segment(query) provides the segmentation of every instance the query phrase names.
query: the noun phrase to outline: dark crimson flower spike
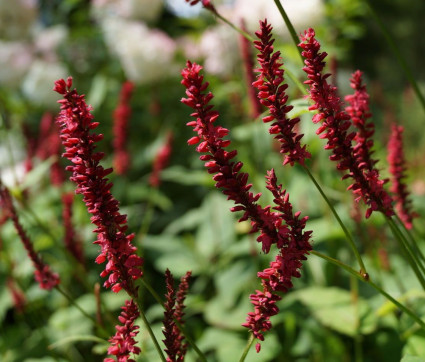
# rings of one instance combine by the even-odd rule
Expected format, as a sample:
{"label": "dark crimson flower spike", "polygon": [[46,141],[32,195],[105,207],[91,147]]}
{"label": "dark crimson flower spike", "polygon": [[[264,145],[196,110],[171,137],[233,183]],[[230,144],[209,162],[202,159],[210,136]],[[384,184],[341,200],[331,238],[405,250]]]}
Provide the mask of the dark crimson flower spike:
{"label": "dark crimson flower spike", "polygon": [[113,169],[104,169],[99,162],[105,155],[101,152],[95,152],[95,143],[103,139],[103,135],[91,132],[100,124],[92,121],[94,116],[90,113],[91,109],[85,102],[84,95],[79,95],[75,89],[71,90],[73,78],[69,77],[66,82],[63,78],[55,82],[54,90],[62,95],[64,99],[59,101],[61,105],[61,110],[57,119],[61,132],[61,139],[66,151],[62,156],[70,160],[74,164],[65,168],[73,174],[69,179],[77,184],[76,193],[82,194],[89,213],[92,213],[91,222],[96,225],[97,240],[93,243],[100,245],[101,249],[100,255],[95,259],[98,264],[107,262],[105,269],[100,275],[104,277],[109,276],[103,285],[117,292],[123,288],[133,297],[137,296],[137,289],[134,284],[134,280],[141,278],[143,259],[136,254],[136,249],[131,242],[135,234],[126,235],[127,225],[127,217],[119,212],[119,204],[110,191],[113,185],[106,177]]}

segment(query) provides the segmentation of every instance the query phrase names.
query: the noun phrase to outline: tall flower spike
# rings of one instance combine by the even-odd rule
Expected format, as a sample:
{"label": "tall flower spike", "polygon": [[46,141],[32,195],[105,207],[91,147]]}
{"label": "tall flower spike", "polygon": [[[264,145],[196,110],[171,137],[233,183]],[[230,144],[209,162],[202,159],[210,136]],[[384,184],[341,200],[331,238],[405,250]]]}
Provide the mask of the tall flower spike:
{"label": "tall flower spike", "polygon": [[55,82],[54,90],[64,96],[63,100],[58,101],[62,105],[57,121],[61,129],[61,139],[65,149],[63,156],[71,161],[73,165],[67,166],[67,170],[72,172],[70,179],[77,184],[76,193],[82,194],[89,213],[93,214],[91,221],[96,227],[97,239],[94,243],[100,245],[101,249],[100,255],[96,259],[97,264],[108,261],[104,271],[100,275],[104,277],[109,276],[103,285],[117,293],[122,287],[132,296],[137,296],[137,289],[134,284],[134,280],[142,276],[141,267],[144,261],[136,253],[136,249],[131,242],[135,234],[126,235],[127,225],[126,215],[120,214],[117,200],[112,195],[110,191],[113,185],[105,176],[111,173],[112,169],[104,169],[99,162],[105,155],[100,152],[95,152],[95,143],[102,139],[103,135],[90,132],[97,127],[98,123],[93,121],[93,117],[84,99],[84,95],[79,95],[75,89],[71,90],[73,78],[69,77],[67,81],[62,79]]}
{"label": "tall flower spike", "polygon": [[404,127],[392,124],[390,138],[387,146],[388,150],[388,156],[389,170],[392,176],[391,179],[391,186],[390,190],[394,197],[398,214],[400,218],[408,229],[412,229],[412,220],[419,215],[411,211],[411,200],[408,199],[409,195],[406,184],[405,184],[404,180],[406,176],[406,164],[403,149],[403,137]]}
{"label": "tall flower spike", "polygon": [[[109,341],[111,345],[108,350],[108,354],[115,356],[117,358],[116,362],[134,362],[136,361],[130,357],[131,352],[136,355],[140,354],[141,349],[135,345],[137,344],[135,338],[138,333],[139,326],[133,324],[140,314],[137,306],[133,300],[126,300],[120,316],[117,318],[122,325],[116,325],[116,334]],[[115,362],[114,358],[106,358],[103,362]]]}
{"label": "tall flower spike", "polygon": [[345,111],[349,114],[354,126],[358,129],[354,138],[355,144],[353,148],[354,156],[356,158],[360,168],[372,171],[377,161],[372,159],[373,137],[375,131],[373,122],[367,120],[372,116],[369,107],[369,96],[367,92],[366,87],[363,83],[362,77],[363,73],[357,69],[350,80],[350,87],[354,90],[354,94],[345,96],[345,100],[349,103],[349,106],[345,107]]}
{"label": "tall flower spike", "polygon": [[[306,256],[312,248],[310,242],[312,231],[304,231],[308,216],[300,218],[300,212],[293,213],[292,205],[289,200],[289,195],[286,190],[282,190],[282,185],[277,185],[277,178],[273,169],[268,172],[266,179],[267,189],[270,190],[274,197],[275,210],[279,212],[288,227],[287,242],[280,250],[274,261],[270,263],[270,267],[258,273],[258,277],[262,279],[263,290],[249,296],[254,307],[254,312],[248,313],[247,322],[243,325],[251,330],[256,338],[263,342],[264,338],[263,333],[271,329],[270,317],[277,314],[280,311],[276,304],[281,298],[276,292],[286,292],[293,287],[292,278],[299,278],[301,275],[299,270],[302,266],[302,261],[307,259]],[[256,344],[256,349],[258,353],[260,350],[260,344]]]}
{"label": "tall flower spike", "polygon": [[125,81],[122,86],[118,105],[113,114],[114,121],[113,126],[113,133],[114,137],[113,141],[114,151],[114,157],[113,162],[114,168],[118,175],[125,174],[128,168],[129,168],[130,158],[128,151],[126,147],[128,139],[128,125],[131,114],[130,99],[135,85],[129,81]]}
{"label": "tall flower spike", "polygon": [[341,171],[347,171],[343,179],[351,178],[355,181],[349,186],[358,202],[361,198],[368,207],[366,214],[367,219],[373,211],[379,211],[388,216],[394,215],[391,198],[383,187],[385,181],[380,179],[378,169],[369,170],[365,169],[365,165],[357,159],[351,142],[356,136],[354,132],[347,133],[350,123],[350,116],[342,110],[342,103],[336,88],[328,83],[327,79],[331,74],[323,74],[325,64],[324,60],[328,53],[320,52],[320,44],[315,38],[315,32],[311,28],[304,32],[299,46],[303,49],[302,53],[306,66],[302,69],[307,73],[308,79],[305,83],[310,87],[309,94],[314,103],[309,109],[319,111],[313,118],[314,123],[322,122],[316,133],[321,134],[321,138],[329,139],[325,148],[333,151],[330,160],[338,162],[337,169]]}
{"label": "tall flower spike", "polygon": [[199,158],[204,162],[209,174],[214,174],[213,178],[216,183],[216,187],[221,189],[224,194],[238,206],[231,208],[231,212],[244,211],[243,215],[239,221],[251,220],[252,232],[262,231],[257,241],[262,243],[262,251],[268,253],[272,244],[276,244],[280,249],[286,241],[287,226],[283,225],[281,217],[276,213],[270,212],[270,206],[263,208],[256,203],[261,195],[250,192],[252,184],[248,184],[248,174],[240,172],[243,164],[232,160],[237,154],[237,150],[229,151],[224,150],[231,144],[230,140],[221,139],[228,134],[228,130],[220,126],[213,126],[219,115],[217,111],[212,110],[213,106],[208,104],[213,97],[211,92],[206,93],[209,84],[203,81],[203,76],[199,74],[202,68],[199,64],[187,62],[187,66],[182,72],[183,79],[181,83],[186,87],[186,94],[189,98],[183,98],[181,102],[196,110],[190,115],[197,120],[186,123],[198,134],[187,141],[189,145],[194,145],[200,142],[196,149],[200,153],[206,153]]}
{"label": "tall flower spike", "polygon": [[165,338],[163,341],[166,347],[165,351],[167,354],[167,362],[179,362],[183,361],[187,348],[187,344],[183,344],[184,338],[174,321],[176,320],[181,324],[183,324],[182,316],[183,318],[184,301],[188,287],[188,279],[191,273],[187,272],[185,276],[181,280],[177,294],[174,287],[174,280],[172,275],[168,269],[165,271],[166,281],[166,285],[167,289],[163,325],[164,325],[163,332]]}
{"label": "tall flower spike", "polygon": [[292,106],[287,105],[288,97],[284,91],[289,87],[284,82],[284,73],[282,59],[279,51],[274,52],[272,33],[272,26],[265,20],[260,22],[260,31],[255,33],[259,40],[254,42],[255,46],[259,51],[257,57],[260,67],[255,70],[259,73],[256,81],[251,84],[258,89],[258,96],[262,104],[269,108],[270,114],[262,119],[264,123],[273,122],[270,127],[269,131],[281,144],[280,152],[285,156],[283,164],[288,164],[293,165],[297,162],[303,165],[306,158],[310,158],[311,154],[306,149],[306,145],[302,146],[301,141],[303,135],[298,133],[294,130],[300,120],[298,117],[290,119],[287,114],[292,110]]}
{"label": "tall flower spike", "polygon": [[35,269],[35,280],[38,282],[41,289],[50,290],[60,283],[60,280],[58,274],[52,272],[49,266],[43,262],[39,255],[35,251],[32,243],[19,221],[19,219],[12,201],[12,199],[8,189],[0,183],[0,207],[5,211],[12,221],[17,232],[27,252],[29,257],[33,264]]}

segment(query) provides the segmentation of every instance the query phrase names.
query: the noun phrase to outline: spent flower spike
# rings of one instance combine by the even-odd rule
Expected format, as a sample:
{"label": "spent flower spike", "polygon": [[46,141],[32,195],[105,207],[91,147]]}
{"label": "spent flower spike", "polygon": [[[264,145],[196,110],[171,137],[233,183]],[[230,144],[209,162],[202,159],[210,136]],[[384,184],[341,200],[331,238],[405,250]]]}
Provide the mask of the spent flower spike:
{"label": "spent flower spike", "polygon": [[136,254],[136,249],[131,242],[135,234],[126,235],[127,225],[126,215],[120,214],[118,201],[112,195],[110,191],[113,185],[105,176],[111,173],[113,169],[104,169],[99,162],[105,155],[101,152],[95,152],[95,143],[102,139],[103,135],[91,132],[98,126],[90,112],[91,108],[85,102],[84,95],[79,95],[75,89],[71,90],[73,78],[69,77],[66,82],[63,78],[55,82],[54,90],[63,96],[63,100],[58,101],[61,105],[61,110],[57,120],[61,130],[61,139],[65,149],[63,156],[71,161],[73,165],[67,166],[67,170],[72,172],[71,180],[77,184],[76,193],[82,194],[89,213],[92,213],[91,222],[96,225],[97,240],[93,243],[100,245],[101,249],[100,255],[96,259],[97,264],[107,262],[105,269],[100,275],[108,278],[103,285],[117,292],[123,288],[132,296],[137,296],[137,289],[134,284],[134,280],[142,277],[142,269],[143,259]]}
{"label": "spent flower spike", "polygon": [[395,124],[392,124],[390,138],[387,146],[388,150],[388,156],[389,170],[392,176],[391,179],[391,185],[390,190],[396,202],[396,209],[400,218],[408,229],[412,229],[412,220],[419,215],[411,210],[411,200],[409,200],[409,193],[404,179],[406,178],[406,162],[403,150],[403,136],[404,128]]}
{"label": "spent flower spike", "polygon": [[176,324],[175,319],[182,325],[184,324],[182,319],[183,315],[184,303],[188,288],[188,280],[192,272],[187,272],[185,276],[182,277],[177,293],[174,287],[174,281],[173,276],[168,269],[165,272],[167,292],[165,296],[166,297],[163,326],[163,333],[165,337],[163,341],[166,347],[165,351],[167,355],[167,362],[179,362],[183,361],[188,345],[183,343],[184,338]]}
{"label": "spent flower spike", "polygon": [[341,171],[348,171],[344,174],[343,179],[351,178],[355,181],[349,186],[358,202],[361,198],[368,207],[365,217],[369,218],[373,211],[379,211],[389,217],[394,215],[391,198],[384,189],[385,180],[380,179],[379,172],[376,168],[367,170],[364,162],[356,157],[352,142],[356,136],[355,132],[347,133],[351,123],[349,114],[342,110],[342,102],[337,93],[337,88],[328,83],[327,79],[331,74],[323,74],[327,52],[320,52],[320,43],[316,40],[314,30],[310,28],[304,32],[299,45],[303,50],[302,54],[306,66],[302,69],[307,73],[308,79],[305,84],[309,85],[309,95],[314,104],[308,108],[319,112],[313,116],[313,123],[322,123],[316,133],[322,135],[319,137],[328,139],[325,149],[333,150],[329,160],[338,162],[337,169]]}
{"label": "spent flower spike", "polygon": [[259,40],[253,42],[260,53],[256,56],[261,67],[255,70],[259,73],[256,81],[251,84],[258,89],[258,96],[261,103],[269,109],[270,115],[263,117],[263,123],[273,122],[270,127],[269,133],[274,134],[276,139],[281,143],[280,153],[284,155],[284,165],[289,163],[292,167],[297,162],[303,165],[306,158],[311,158],[310,154],[306,149],[306,145],[302,146],[301,141],[303,135],[298,133],[294,130],[300,120],[298,117],[292,119],[287,115],[294,107],[287,105],[288,97],[284,91],[289,87],[284,82],[284,73],[282,59],[279,51],[274,52],[272,33],[272,26],[265,20],[260,22],[260,30],[255,33]]}

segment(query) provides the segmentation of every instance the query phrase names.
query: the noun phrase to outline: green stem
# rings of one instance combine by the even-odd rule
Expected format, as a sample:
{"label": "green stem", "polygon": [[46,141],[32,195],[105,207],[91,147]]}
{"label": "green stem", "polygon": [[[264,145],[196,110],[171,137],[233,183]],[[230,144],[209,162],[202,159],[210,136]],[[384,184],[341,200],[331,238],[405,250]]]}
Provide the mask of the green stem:
{"label": "green stem", "polygon": [[[415,253],[413,251],[405,238],[402,234],[394,221],[391,217],[385,217],[397,241],[404,253],[407,260],[412,268],[424,290],[425,290],[425,280],[423,274],[425,273],[425,269]],[[422,274],[418,267],[418,266],[421,268]]]}
{"label": "green stem", "polygon": [[248,353],[249,352],[254,340],[254,336],[251,332],[247,343],[245,348],[239,361],[240,362],[244,362],[246,357]]}
{"label": "green stem", "polygon": [[361,275],[367,276],[367,272],[364,263],[360,254],[350,233],[340,218],[334,207],[330,201],[327,197],[323,190],[314,177],[308,168],[304,164],[302,167],[308,175],[323,198],[329,207],[337,221],[341,227],[347,239],[346,239],[350,246],[355,256],[360,267],[360,271]]}
{"label": "green stem", "polygon": [[225,18],[220,14],[216,11],[212,11],[211,9],[211,12],[221,20],[231,27],[244,37],[251,42],[255,41],[254,40],[254,38],[248,33],[242,29],[236,26],[231,22]]}
{"label": "green stem", "polygon": [[316,251],[311,251],[310,253],[319,257],[333,264],[342,268],[358,279],[368,284],[376,290],[387,299],[390,301],[402,311],[409,315],[415,321],[425,330],[425,323],[415,313],[405,306],[399,302],[380,287],[373,282],[370,278],[366,278],[346,264],[339,261],[326,255]]}
{"label": "green stem", "polygon": [[149,322],[148,321],[143,311],[142,305],[141,304],[139,300],[139,298],[133,298],[134,302],[137,304],[139,312],[145,327],[147,330],[155,346],[155,348],[161,359],[161,361],[166,362],[166,360],[162,350],[154,334]]}
{"label": "green stem", "polygon": [[[188,334],[184,327],[182,326],[180,322],[174,319],[175,322],[180,331],[182,332],[185,337],[187,341],[198,355],[201,361],[206,362],[207,362],[207,360],[205,356],[202,352],[198,347],[194,341]],[[154,298],[157,302],[159,304],[165,309],[164,304],[161,299],[160,297],[152,287],[142,278],[141,281],[142,283]]]}
{"label": "green stem", "polygon": [[382,32],[390,48],[398,62],[404,73],[409,82],[414,90],[419,100],[424,111],[425,111],[425,99],[417,83],[415,78],[410,69],[405,59],[397,45],[393,37],[385,25],[379,17],[371,5],[369,0],[366,0],[369,10],[372,16],[378,25]]}
{"label": "green stem", "polygon": [[63,289],[60,285],[56,285],[55,288],[58,292],[64,296],[70,303],[72,305],[80,311],[85,317],[89,319],[103,332],[104,332],[106,336],[110,336],[108,332],[95,318],[88,314],[85,310],[80,307],[70,295],[70,294]]}
{"label": "green stem", "polygon": [[285,23],[285,24],[289,31],[292,39],[296,47],[300,57],[301,61],[301,62],[304,66],[304,60],[301,54],[301,50],[299,46],[298,45],[300,41],[295,29],[292,24],[283,7],[280,2],[280,0],[274,0],[275,3]]}

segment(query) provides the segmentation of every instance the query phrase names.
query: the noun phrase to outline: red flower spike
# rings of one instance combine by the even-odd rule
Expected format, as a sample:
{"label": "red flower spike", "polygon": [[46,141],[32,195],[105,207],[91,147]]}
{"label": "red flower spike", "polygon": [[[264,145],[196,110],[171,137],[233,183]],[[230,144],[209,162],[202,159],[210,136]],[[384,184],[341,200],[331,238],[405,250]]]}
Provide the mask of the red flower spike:
{"label": "red flower spike", "polygon": [[[123,325],[116,325],[116,334],[109,341],[111,345],[108,350],[108,354],[116,356],[116,362],[135,362],[135,360],[130,358],[131,353],[137,355],[141,353],[141,349],[135,345],[137,344],[135,338],[138,333],[139,326],[135,326],[134,323],[140,314],[137,306],[133,300],[125,300],[125,306],[121,308],[123,310],[118,318],[119,322]],[[106,358],[103,362],[115,362],[115,360],[111,358]]]}
{"label": "red flower spike", "polygon": [[12,200],[9,190],[0,183],[0,206],[6,213],[12,221],[17,232],[27,252],[29,257],[33,264],[35,269],[34,273],[35,279],[38,282],[41,289],[50,290],[60,283],[60,280],[58,274],[52,272],[49,266],[43,262],[39,255],[35,251],[32,243],[19,221],[19,219],[14,206]]}
{"label": "red flower spike", "polygon": [[232,161],[238,151],[225,151],[224,148],[230,146],[230,141],[224,141],[221,137],[228,134],[228,130],[214,124],[217,118],[218,114],[209,103],[213,96],[211,92],[206,93],[208,83],[203,81],[203,76],[199,74],[202,69],[200,65],[188,61],[187,66],[182,72],[183,79],[181,83],[186,87],[186,94],[189,98],[183,98],[181,102],[196,110],[190,115],[197,120],[190,123],[197,135],[189,140],[191,145],[201,142],[196,151],[208,154],[199,157],[204,161],[209,173],[214,174],[213,178],[216,182],[216,187],[221,189],[224,194],[238,206],[230,211],[245,211],[240,221],[251,219],[252,232],[261,231],[261,235],[256,240],[262,243],[262,251],[268,253],[272,244],[277,244],[280,248],[285,242],[286,226],[282,224],[282,219],[278,214],[270,211],[270,207],[263,208],[255,203],[261,194],[254,195],[250,190],[252,185],[247,183],[248,174],[240,172],[243,163]]}
{"label": "red flower spike", "polygon": [[372,149],[374,143],[372,138],[375,131],[373,122],[368,122],[368,119],[372,116],[369,107],[369,96],[367,92],[366,87],[363,83],[362,78],[363,73],[357,69],[350,80],[350,86],[355,91],[353,95],[346,96],[345,99],[349,104],[349,106],[345,107],[345,111],[349,114],[354,126],[358,129],[354,138],[355,146],[353,147],[354,155],[360,167],[369,171],[373,170],[377,160],[373,160],[371,157],[373,153]]}
{"label": "red flower spike", "polygon": [[403,141],[402,136],[404,131],[404,127],[393,124],[391,128],[391,135],[387,146],[388,152],[388,156],[389,170],[392,176],[391,179],[391,186],[390,190],[394,197],[396,204],[396,208],[399,216],[405,225],[407,229],[411,229],[413,219],[419,215],[411,210],[411,200],[408,199],[409,195],[406,184],[405,184],[404,180],[406,176],[406,164],[403,149]]}
{"label": "red flower spike", "polygon": [[141,267],[144,261],[136,253],[136,249],[131,242],[135,235],[126,235],[127,224],[125,215],[120,214],[118,201],[112,195],[110,191],[112,185],[105,176],[112,172],[112,169],[105,169],[98,163],[103,157],[103,153],[95,151],[95,143],[101,140],[103,136],[90,132],[99,125],[93,121],[93,117],[90,112],[91,108],[87,106],[83,95],[79,95],[75,89],[71,91],[72,78],[68,78],[67,83],[62,79],[55,82],[54,90],[63,95],[64,99],[59,101],[61,105],[61,110],[57,120],[61,130],[61,139],[65,149],[63,156],[69,159],[74,164],[66,168],[73,173],[69,179],[77,184],[76,192],[81,194],[89,212],[92,214],[91,221],[96,226],[97,240],[93,243],[101,245],[101,254],[95,261],[100,262],[109,261],[101,275],[103,277],[109,276],[103,285],[117,293],[122,287],[132,296],[137,296],[137,289],[134,284],[134,280],[142,276]]}
{"label": "red flower spike", "polygon": [[[261,231],[257,241],[262,243],[262,248],[265,253],[269,252],[272,244],[276,244],[280,252],[275,261],[271,263],[271,267],[258,274],[262,281],[263,289],[250,297],[255,311],[248,314],[247,322],[243,325],[250,329],[258,340],[264,340],[263,333],[272,328],[270,317],[278,313],[276,302],[282,298],[276,292],[284,292],[292,287],[291,278],[300,276],[299,269],[302,265],[301,261],[306,259],[305,255],[312,249],[309,240],[312,232],[303,232],[307,218],[300,219],[300,213],[292,214],[292,208],[287,194],[276,183],[277,181],[273,169],[267,176],[267,188],[273,193],[276,213],[272,211],[270,206],[263,208],[256,203],[261,194],[254,195],[249,191],[252,185],[247,183],[249,175],[240,171],[243,163],[231,160],[237,155],[236,151],[225,151],[224,147],[229,146],[230,142],[223,142],[220,135],[227,135],[228,131],[212,123],[219,117],[209,104],[213,97],[211,93],[206,93],[208,84],[199,73],[203,68],[195,63],[188,62],[186,68],[182,71],[183,79],[182,83],[186,88],[186,94],[188,98],[181,100],[196,111],[191,115],[197,120],[189,123],[197,134],[198,142],[202,142],[197,151],[207,153],[199,157],[205,164],[209,173],[214,174],[213,178],[216,182],[216,187],[221,188],[223,193],[236,204],[230,211],[244,211],[240,221],[251,219],[252,233]],[[257,344],[257,352],[261,349]]]}
{"label": "red flower spike", "polygon": [[289,163],[292,166],[297,162],[303,165],[306,158],[310,158],[311,154],[306,149],[306,145],[302,146],[300,142],[303,136],[294,131],[300,120],[298,117],[290,119],[287,114],[291,111],[293,107],[286,104],[288,97],[285,92],[288,86],[284,82],[284,73],[282,59],[279,51],[274,52],[272,33],[272,27],[266,21],[260,21],[260,31],[255,32],[260,41],[254,41],[255,46],[259,51],[257,58],[261,68],[255,70],[259,73],[256,81],[251,84],[259,90],[258,94],[261,104],[269,108],[270,115],[262,118],[264,123],[275,121],[271,125],[269,130],[270,134],[276,134],[275,138],[281,143],[280,153],[285,155],[283,163],[284,165]]}
{"label": "red flower spike", "polygon": [[337,162],[337,169],[341,171],[347,171],[342,179],[352,178],[354,183],[348,187],[353,193],[358,202],[361,198],[368,207],[365,217],[369,218],[373,211],[379,211],[388,216],[394,215],[391,198],[383,187],[385,180],[380,180],[379,171],[375,168],[368,170],[363,161],[364,155],[360,159],[359,152],[355,152],[351,142],[356,136],[355,132],[347,133],[350,126],[350,116],[342,110],[342,103],[336,88],[328,83],[327,79],[331,74],[323,74],[325,64],[324,59],[328,55],[324,52],[320,52],[320,44],[315,38],[315,32],[310,27],[302,37],[299,46],[303,49],[302,53],[306,65],[303,69],[307,74],[308,80],[303,83],[309,85],[309,95],[314,104],[308,108],[320,112],[313,117],[313,123],[322,123],[316,133],[322,135],[319,137],[329,139],[325,149],[332,150],[331,160]]}
{"label": "red flower spike", "polygon": [[211,1],[212,0],[186,0],[192,7],[200,2],[202,3],[203,7],[213,12],[214,13],[216,13],[216,10]]}
{"label": "red flower spike", "polygon": [[[262,279],[263,291],[258,291],[250,296],[251,302],[254,307],[254,312],[248,313],[247,322],[243,325],[251,330],[256,338],[261,341],[264,340],[263,333],[271,329],[272,325],[269,318],[276,314],[280,311],[276,304],[281,298],[276,292],[287,292],[293,285],[291,281],[292,278],[297,278],[301,276],[299,270],[302,266],[302,261],[307,259],[306,256],[312,248],[310,242],[312,231],[304,231],[308,217],[304,217],[300,219],[300,212],[293,213],[293,209],[289,199],[289,195],[283,190],[281,185],[277,185],[277,179],[274,170],[268,171],[266,184],[268,189],[271,191],[274,197],[275,210],[279,212],[288,227],[288,231],[286,235],[287,241],[284,246],[280,248],[279,252],[274,261],[270,263],[270,267],[258,273],[258,277]],[[257,343],[256,348],[258,353],[260,350],[261,346]]]}

